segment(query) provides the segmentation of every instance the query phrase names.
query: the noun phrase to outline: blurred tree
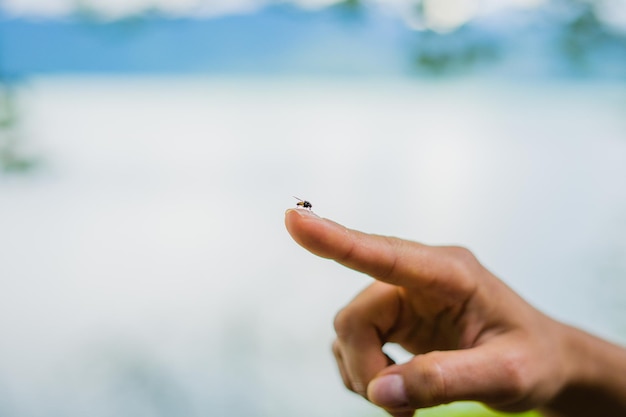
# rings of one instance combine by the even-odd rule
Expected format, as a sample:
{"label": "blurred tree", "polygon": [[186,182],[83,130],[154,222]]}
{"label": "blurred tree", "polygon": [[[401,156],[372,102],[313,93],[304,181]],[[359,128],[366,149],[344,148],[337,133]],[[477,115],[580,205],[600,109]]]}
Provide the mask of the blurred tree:
{"label": "blurred tree", "polygon": [[9,78],[4,69],[2,51],[2,33],[0,28],[0,173],[15,173],[29,171],[35,167],[35,160],[22,155],[20,151],[20,136],[17,130],[18,120],[17,109],[14,90]]}
{"label": "blurred tree", "polygon": [[10,83],[3,81],[0,77],[0,172],[9,173],[18,173],[32,170],[36,165],[35,159],[27,157],[21,152],[21,137],[17,131],[18,119],[13,88]]}
{"label": "blurred tree", "polygon": [[412,49],[412,59],[416,72],[421,75],[442,76],[468,72],[485,63],[491,63],[501,57],[501,49],[498,40],[476,27],[471,20],[450,31],[444,32],[439,32],[427,25],[427,18],[423,0],[413,0],[411,10],[412,15],[410,20],[420,29],[415,31],[415,39]]}
{"label": "blurred tree", "polygon": [[349,22],[362,21],[361,17],[364,17],[366,10],[362,1],[360,0],[344,0],[330,6],[329,9],[330,10],[338,15],[343,21],[347,23]]}
{"label": "blurred tree", "polygon": [[414,62],[420,74],[433,75],[447,75],[469,71],[482,64],[492,62],[500,57],[501,51],[498,43],[476,33],[468,26],[464,26],[452,32],[443,34],[431,31],[418,32],[414,49],[415,53]]}
{"label": "blurred tree", "polygon": [[[538,44],[528,43],[533,48],[551,45],[551,51],[556,53],[552,58],[561,62],[572,72],[577,74],[616,75],[626,76],[626,34],[613,30],[598,17],[596,10],[599,4],[582,0],[552,0],[546,2],[539,8],[525,12],[526,27],[518,27],[509,32],[488,33],[481,25],[480,19],[474,19],[449,32],[440,33],[424,25],[423,30],[416,31],[413,47],[413,62],[418,74],[445,75],[468,72],[483,64],[490,64],[505,56],[511,47],[506,38],[515,38],[522,43],[524,37],[532,38],[538,34],[545,40]],[[416,22],[426,22],[422,1],[417,1],[412,10]]]}
{"label": "blurred tree", "polygon": [[563,22],[561,34],[558,45],[564,56],[575,69],[581,72],[592,72],[597,63],[607,64],[603,58],[609,55],[619,56],[621,53],[622,60],[626,60],[626,35],[616,33],[606,26],[598,17],[593,3],[582,3],[576,0],[569,0],[570,8],[575,11],[574,17]]}
{"label": "blurred tree", "polygon": [[362,4],[360,0],[344,0],[337,4],[346,9],[356,10],[360,10],[362,6]]}

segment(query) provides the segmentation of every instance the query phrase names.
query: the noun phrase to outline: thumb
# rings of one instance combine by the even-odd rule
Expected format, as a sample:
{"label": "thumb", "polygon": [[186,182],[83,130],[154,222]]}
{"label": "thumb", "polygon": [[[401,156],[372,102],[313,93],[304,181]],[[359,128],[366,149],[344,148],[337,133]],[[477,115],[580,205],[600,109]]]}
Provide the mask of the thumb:
{"label": "thumb", "polygon": [[467,400],[495,404],[502,404],[512,401],[520,394],[518,382],[520,378],[515,378],[510,367],[503,366],[502,352],[495,354],[490,347],[482,346],[475,348],[451,351],[435,351],[417,356],[405,364],[388,367],[370,382],[367,389],[367,397],[373,403],[386,409],[401,409],[409,407],[414,409],[430,407],[457,401]]}

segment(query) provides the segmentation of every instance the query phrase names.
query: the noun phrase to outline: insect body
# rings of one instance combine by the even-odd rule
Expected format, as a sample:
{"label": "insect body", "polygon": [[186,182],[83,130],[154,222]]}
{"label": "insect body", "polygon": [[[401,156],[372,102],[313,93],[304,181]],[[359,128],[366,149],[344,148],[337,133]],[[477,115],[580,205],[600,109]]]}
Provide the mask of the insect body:
{"label": "insect body", "polygon": [[309,201],[303,200],[295,196],[293,197],[300,201],[297,202],[297,206],[300,207],[311,210],[312,209],[312,205]]}

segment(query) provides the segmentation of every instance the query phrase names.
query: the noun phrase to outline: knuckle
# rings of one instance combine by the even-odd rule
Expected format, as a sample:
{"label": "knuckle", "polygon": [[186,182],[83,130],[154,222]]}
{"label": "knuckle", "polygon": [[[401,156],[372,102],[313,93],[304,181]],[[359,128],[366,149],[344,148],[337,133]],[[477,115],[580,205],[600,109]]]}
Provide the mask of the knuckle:
{"label": "knuckle", "polygon": [[343,380],[344,387],[350,391],[355,392],[352,386],[352,385],[349,380]]}
{"label": "knuckle", "polygon": [[469,249],[459,246],[445,246],[437,248],[438,254],[444,266],[438,271],[438,274],[432,276],[429,281],[425,281],[425,288],[429,287],[439,292],[443,291],[455,300],[465,299],[476,290],[479,278],[484,271],[477,259]]}
{"label": "knuckle", "polygon": [[352,391],[352,387],[350,383],[347,379],[342,379],[343,384],[345,388],[351,391]]}
{"label": "knuckle", "polygon": [[416,394],[412,400],[412,406],[419,407],[429,407],[442,404],[447,403],[447,392],[445,376],[439,364],[438,352],[432,352],[422,357],[418,364],[417,375],[420,375],[418,385],[411,391]]}
{"label": "knuckle", "polygon": [[359,395],[366,397],[366,395],[367,387],[365,383],[359,380],[353,380],[352,382],[351,380],[351,385],[350,390]]}
{"label": "knuckle", "polygon": [[350,309],[346,307],[340,310],[336,315],[334,319],[334,328],[338,339],[346,339],[352,331],[354,324],[354,319]]}
{"label": "knuckle", "polygon": [[394,284],[396,283],[397,279],[398,254],[401,250],[401,242],[396,238],[391,237],[387,236],[383,236],[383,241],[387,242],[387,245],[390,250],[395,255],[391,256],[391,262],[385,265],[379,273],[375,274],[377,279]]}
{"label": "knuckle", "polygon": [[502,389],[502,395],[512,401],[518,401],[524,398],[530,393],[532,382],[528,372],[529,367],[525,355],[517,352],[512,352],[504,356],[501,364],[504,374]]}
{"label": "knuckle", "polygon": [[476,278],[482,270],[482,267],[475,255],[467,248],[459,246],[453,246],[447,248],[450,264],[451,272],[459,283],[464,283],[468,290],[470,290],[475,287],[476,282]]}
{"label": "knuckle", "polygon": [[478,261],[473,252],[466,248],[461,246],[453,246],[448,248],[449,253],[454,261],[454,265],[458,268],[462,270],[475,269],[478,265]]}

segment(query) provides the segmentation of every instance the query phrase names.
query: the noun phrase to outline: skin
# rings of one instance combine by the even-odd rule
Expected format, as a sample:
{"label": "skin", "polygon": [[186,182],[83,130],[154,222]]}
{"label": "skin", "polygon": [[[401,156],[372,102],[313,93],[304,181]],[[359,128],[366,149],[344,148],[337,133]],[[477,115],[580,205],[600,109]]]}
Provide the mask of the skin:
{"label": "skin", "polygon": [[[461,400],[479,401],[495,409],[506,411],[542,410],[546,416],[562,417],[626,415],[626,350],[550,318],[535,309],[480,264],[471,252],[461,247],[435,247],[395,238],[361,233],[320,217],[308,210],[295,209],[286,211],[285,224],[294,241],[312,253],[373,277],[375,281],[337,314],[334,324],[337,336],[332,348],[345,386],[386,410],[395,417],[414,416],[415,410]],[[397,366],[382,350],[382,346],[388,342],[396,343],[415,356],[408,362]]]}

